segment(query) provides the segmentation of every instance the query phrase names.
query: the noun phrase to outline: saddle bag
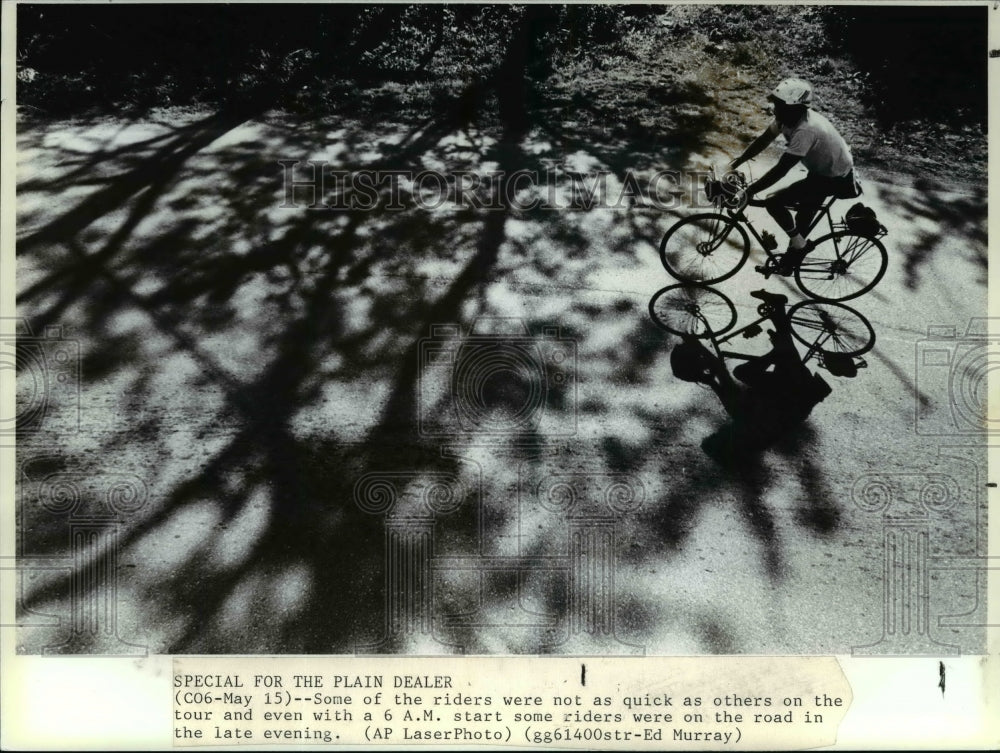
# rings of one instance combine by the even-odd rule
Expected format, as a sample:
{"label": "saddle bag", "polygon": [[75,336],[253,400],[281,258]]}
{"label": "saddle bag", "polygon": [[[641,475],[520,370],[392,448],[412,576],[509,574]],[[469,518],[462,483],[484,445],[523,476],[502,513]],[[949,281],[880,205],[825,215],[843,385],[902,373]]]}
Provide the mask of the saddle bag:
{"label": "saddle bag", "polygon": [[879,234],[882,229],[874,210],[860,202],[857,202],[849,208],[844,217],[844,222],[850,232],[859,235],[869,237],[873,237]]}
{"label": "saddle bag", "polygon": [[836,354],[828,354],[823,357],[823,364],[832,375],[843,377],[852,378],[856,377],[858,373],[858,369],[857,365],[852,357]]}

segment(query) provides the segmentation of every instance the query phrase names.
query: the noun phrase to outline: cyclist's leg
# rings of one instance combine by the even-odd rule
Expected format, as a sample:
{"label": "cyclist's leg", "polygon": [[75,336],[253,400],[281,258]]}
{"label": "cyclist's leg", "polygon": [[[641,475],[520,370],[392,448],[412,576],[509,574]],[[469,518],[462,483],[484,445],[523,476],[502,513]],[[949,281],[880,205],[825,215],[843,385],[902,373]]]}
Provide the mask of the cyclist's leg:
{"label": "cyclist's leg", "polygon": [[[805,179],[798,181],[779,191],[764,202],[766,209],[789,237],[789,244],[776,273],[784,275],[792,274],[806,253],[807,247],[804,230],[815,215],[822,203],[824,197],[812,177],[808,175]],[[797,210],[794,218],[788,209],[793,207]]]}
{"label": "cyclist's leg", "polygon": [[780,190],[771,195],[763,202],[765,209],[786,234],[791,235],[795,232],[796,222],[788,208],[797,205],[798,193],[801,189],[802,184],[806,183],[805,178]]}
{"label": "cyclist's leg", "polygon": [[796,230],[803,238],[807,235],[809,227],[826,199],[835,193],[839,185],[837,179],[814,175],[810,175],[802,181],[805,185],[800,189],[796,215]]}
{"label": "cyclist's leg", "polygon": [[[797,233],[804,238],[806,230],[827,197],[833,194],[835,187],[833,180],[809,174],[807,177],[792,184],[774,194],[765,201],[765,207],[782,229],[790,236]],[[788,208],[797,209],[794,219]]]}
{"label": "cyclist's leg", "polygon": [[770,334],[772,349],[765,357],[775,365],[775,374],[795,378],[809,373],[808,369],[804,364],[793,339],[790,321],[783,305],[773,314],[771,320],[776,328]]}
{"label": "cyclist's leg", "polygon": [[754,379],[761,376],[773,365],[774,371],[765,375],[768,380],[779,382],[785,381],[794,382],[812,376],[803,362],[793,339],[790,319],[787,314],[785,303],[781,300],[784,296],[770,296],[768,300],[772,310],[770,318],[775,329],[768,332],[772,345],[771,350],[744,366],[738,367],[741,373],[733,372],[742,380],[750,383],[744,376]]}
{"label": "cyclist's leg", "polygon": [[[759,387],[773,382],[794,381],[802,376],[802,371],[809,372],[804,365],[791,337],[790,330],[786,327],[785,331],[770,331],[772,349],[766,353],[741,364],[733,369],[733,375],[745,384],[752,387]],[[773,365],[774,371],[768,371]]]}
{"label": "cyclist's leg", "polygon": [[795,234],[789,247],[782,260],[782,270],[786,273],[792,272],[802,261],[808,252],[809,247],[805,239],[816,216],[826,199],[835,193],[837,180],[818,176],[809,176],[800,183],[804,184],[798,191],[795,220]]}
{"label": "cyclist's leg", "polygon": [[803,239],[807,236],[812,222],[821,208],[825,199],[831,194],[818,191],[806,197],[798,204],[795,219],[795,230]]}
{"label": "cyclist's leg", "polygon": [[796,229],[803,237],[807,234],[807,230],[826,199],[832,196],[842,197],[854,195],[855,189],[855,181],[853,169],[845,175],[840,177],[830,177],[811,175],[799,183],[808,183],[801,191],[796,218]]}

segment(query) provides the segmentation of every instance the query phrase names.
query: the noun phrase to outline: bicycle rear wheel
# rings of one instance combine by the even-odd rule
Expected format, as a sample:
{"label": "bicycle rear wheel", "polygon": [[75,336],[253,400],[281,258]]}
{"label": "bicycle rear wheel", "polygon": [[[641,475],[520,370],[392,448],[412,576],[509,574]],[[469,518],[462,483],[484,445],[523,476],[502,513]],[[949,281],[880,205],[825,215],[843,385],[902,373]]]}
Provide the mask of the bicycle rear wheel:
{"label": "bicycle rear wheel", "polygon": [[810,352],[818,352],[824,355],[857,356],[870,351],[875,343],[875,334],[871,325],[865,317],[850,307],[834,302],[804,301],[790,308],[788,312],[792,335],[797,340],[809,348]]}
{"label": "bicycle rear wheel", "polygon": [[839,231],[820,238],[815,243],[795,272],[796,285],[807,295],[818,300],[843,301],[858,297],[874,288],[886,273],[888,257],[885,247],[875,238]]}
{"label": "bicycle rear wheel", "polygon": [[736,323],[736,309],[727,297],[712,288],[694,284],[679,284],[666,287],[654,294],[649,303],[650,316],[657,325],[669,332],[676,335],[704,338],[724,333]]}
{"label": "bicycle rear wheel", "polygon": [[684,219],[672,226],[663,236],[660,246],[661,261],[668,274],[681,281],[708,284],[724,280],[735,274],[745,262],[749,255],[750,245],[746,231],[734,219],[723,214],[698,214]]}

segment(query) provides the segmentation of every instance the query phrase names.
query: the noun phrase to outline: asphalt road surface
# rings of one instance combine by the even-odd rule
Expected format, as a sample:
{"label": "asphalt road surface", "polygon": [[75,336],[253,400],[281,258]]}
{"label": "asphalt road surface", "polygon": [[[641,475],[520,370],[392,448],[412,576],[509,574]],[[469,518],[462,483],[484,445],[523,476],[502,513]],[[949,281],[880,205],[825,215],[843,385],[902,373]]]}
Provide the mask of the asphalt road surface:
{"label": "asphalt road surface", "polygon": [[[156,121],[22,125],[18,139],[18,321],[5,322],[5,363],[19,327],[18,511],[22,575],[21,650],[94,653],[170,652],[653,653],[874,653],[943,655],[982,651],[985,639],[985,378],[994,355],[976,320],[986,316],[985,186],[939,186],[908,175],[865,181],[864,198],[888,230],[889,271],[876,290],[850,303],[873,324],[878,342],[854,380],[823,374],[834,390],[799,430],[734,465],[721,465],[700,447],[727,419],[713,393],[672,376],[668,354],[677,341],[649,322],[646,301],[670,280],[658,261],[657,244],[666,227],[690,210],[691,196],[668,210],[626,206],[532,211],[378,205],[367,211],[307,207],[306,187],[288,207],[279,160],[327,160],[331,169],[494,170],[554,161],[578,170],[606,169],[613,193],[625,174],[600,153],[561,151],[540,136],[526,138],[512,157],[478,132],[422,141],[402,128],[306,123],[275,115],[237,124],[166,112]],[[738,276],[720,285],[745,323],[756,314],[750,291],[762,287],[802,299],[790,281],[756,275],[760,249]],[[687,155],[662,169],[706,166],[720,154]]]}

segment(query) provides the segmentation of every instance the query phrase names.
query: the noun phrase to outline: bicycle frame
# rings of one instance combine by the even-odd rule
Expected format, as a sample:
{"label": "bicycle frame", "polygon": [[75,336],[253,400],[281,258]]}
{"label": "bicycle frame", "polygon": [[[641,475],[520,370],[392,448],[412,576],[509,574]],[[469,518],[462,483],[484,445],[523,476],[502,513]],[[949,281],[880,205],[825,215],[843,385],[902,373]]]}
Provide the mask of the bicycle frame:
{"label": "bicycle frame", "polygon": [[[734,329],[738,316],[731,300],[710,286],[696,283],[682,283],[662,288],[649,301],[650,316],[658,326],[688,343],[708,342],[700,346],[706,356],[713,358],[727,372],[726,361],[732,359],[747,361],[764,358],[770,361],[782,353],[790,355],[789,345],[794,347],[799,363],[805,365],[811,359],[817,360],[817,368],[824,368],[839,376],[855,376],[856,370],[867,365],[861,356],[874,346],[875,334],[870,322],[857,311],[835,301],[801,301],[786,309],[787,297],[762,290],[754,291],[750,295],[763,301],[755,308],[759,316],[752,321]],[[765,320],[774,323],[774,331],[768,331],[772,345],[770,352],[744,353],[726,346],[738,336],[748,339],[762,334]]]}
{"label": "bicycle frame", "polygon": [[[721,336],[710,335],[708,339],[723,365],[727,359],[736,359],[750,361],[760,357],[756,355],[748,354],[735,351],[725,350],[721,347],[742,333],[758,328],[754,333],[746,337],[758,336],[763,330],[758,326],[765,321],[774,321],[775,311],[771,310],[744,326],[728,332]],[[801,360],[804,365],[820,351],[821,342],[818,338],[809,348]],[[761,307],[757,307],[759,313]]]}
{"label": "bicycle frame", "polygon": [[[748,206],[763,207],[763,203],[751,202],[738,210],[726,209],[725,211],[734,219],[745,227],[756,240],[758,244],[770,259],[775,259],[776,255],[765,245],[763,237],[754,226],[752,221],[745,215],[745,210]],[[834,223],[830,211],[831,206],[838,199],[833,196],[828,196],[820,207],[815,217],[806,229],[806,235],[812,232],[825,216],[831,234],[837,231],[840,223]],[[836,253],[840,256],[839,246]]]}
{"label": "bicycle frame", "polygon": [[[768,249],[762,236],[754,226],[752,221],[746,216],[745,211],[748,206],[763,208],[766,203],[762,201],[750,201],[737,210],[726,207],[723,203],[716,203],[717,208],[745,227],[756,240],[759,246],[763,249],[769,260],[774,261],[779,256]],[[830,195],[824,199],[815,216],[802,235],[808,236],[825,217],[831,235],[847,229],[846,223],[835,223],[831,214],[831,207],[840,197]],[[837,259],[843,258],[838,240],[833,238]],[[739,187],[742,189],[749,185],[744,175],[739,172],[740,180]],[[712,180],[716,179],[714,166],[711,171]]]}
{"label": "bicycle frame", "polygon": [[[834,217],[832,207],[836,201],[853,197],[858,191],[842,191],[816,199],[815,210],[809,206],[808,226],[803,231],[813,235],[802,245],[801,253],[784,253],[773,235],[754,226],[745,207],[770,207],[767,201],[747,201],[745,175],[731,172],[721,181],[710,177],[705,180],[705,193],[716,211],[698,213],[680,220],[667,229],[659,244],[660,261],[670,276],[682,282],[709,284],[723,281],[736,274],[748,259],[756,258],[755,271],[768,278],[773,274],[794,277],[795,285],[811,299],[834,302],[856,298],[874,288],[886,273],[890,257],[879,239],[887,232],[883,226],[874,222],[856,223],[851,219]],[[764,253],[754,251],[754,238]]]}

